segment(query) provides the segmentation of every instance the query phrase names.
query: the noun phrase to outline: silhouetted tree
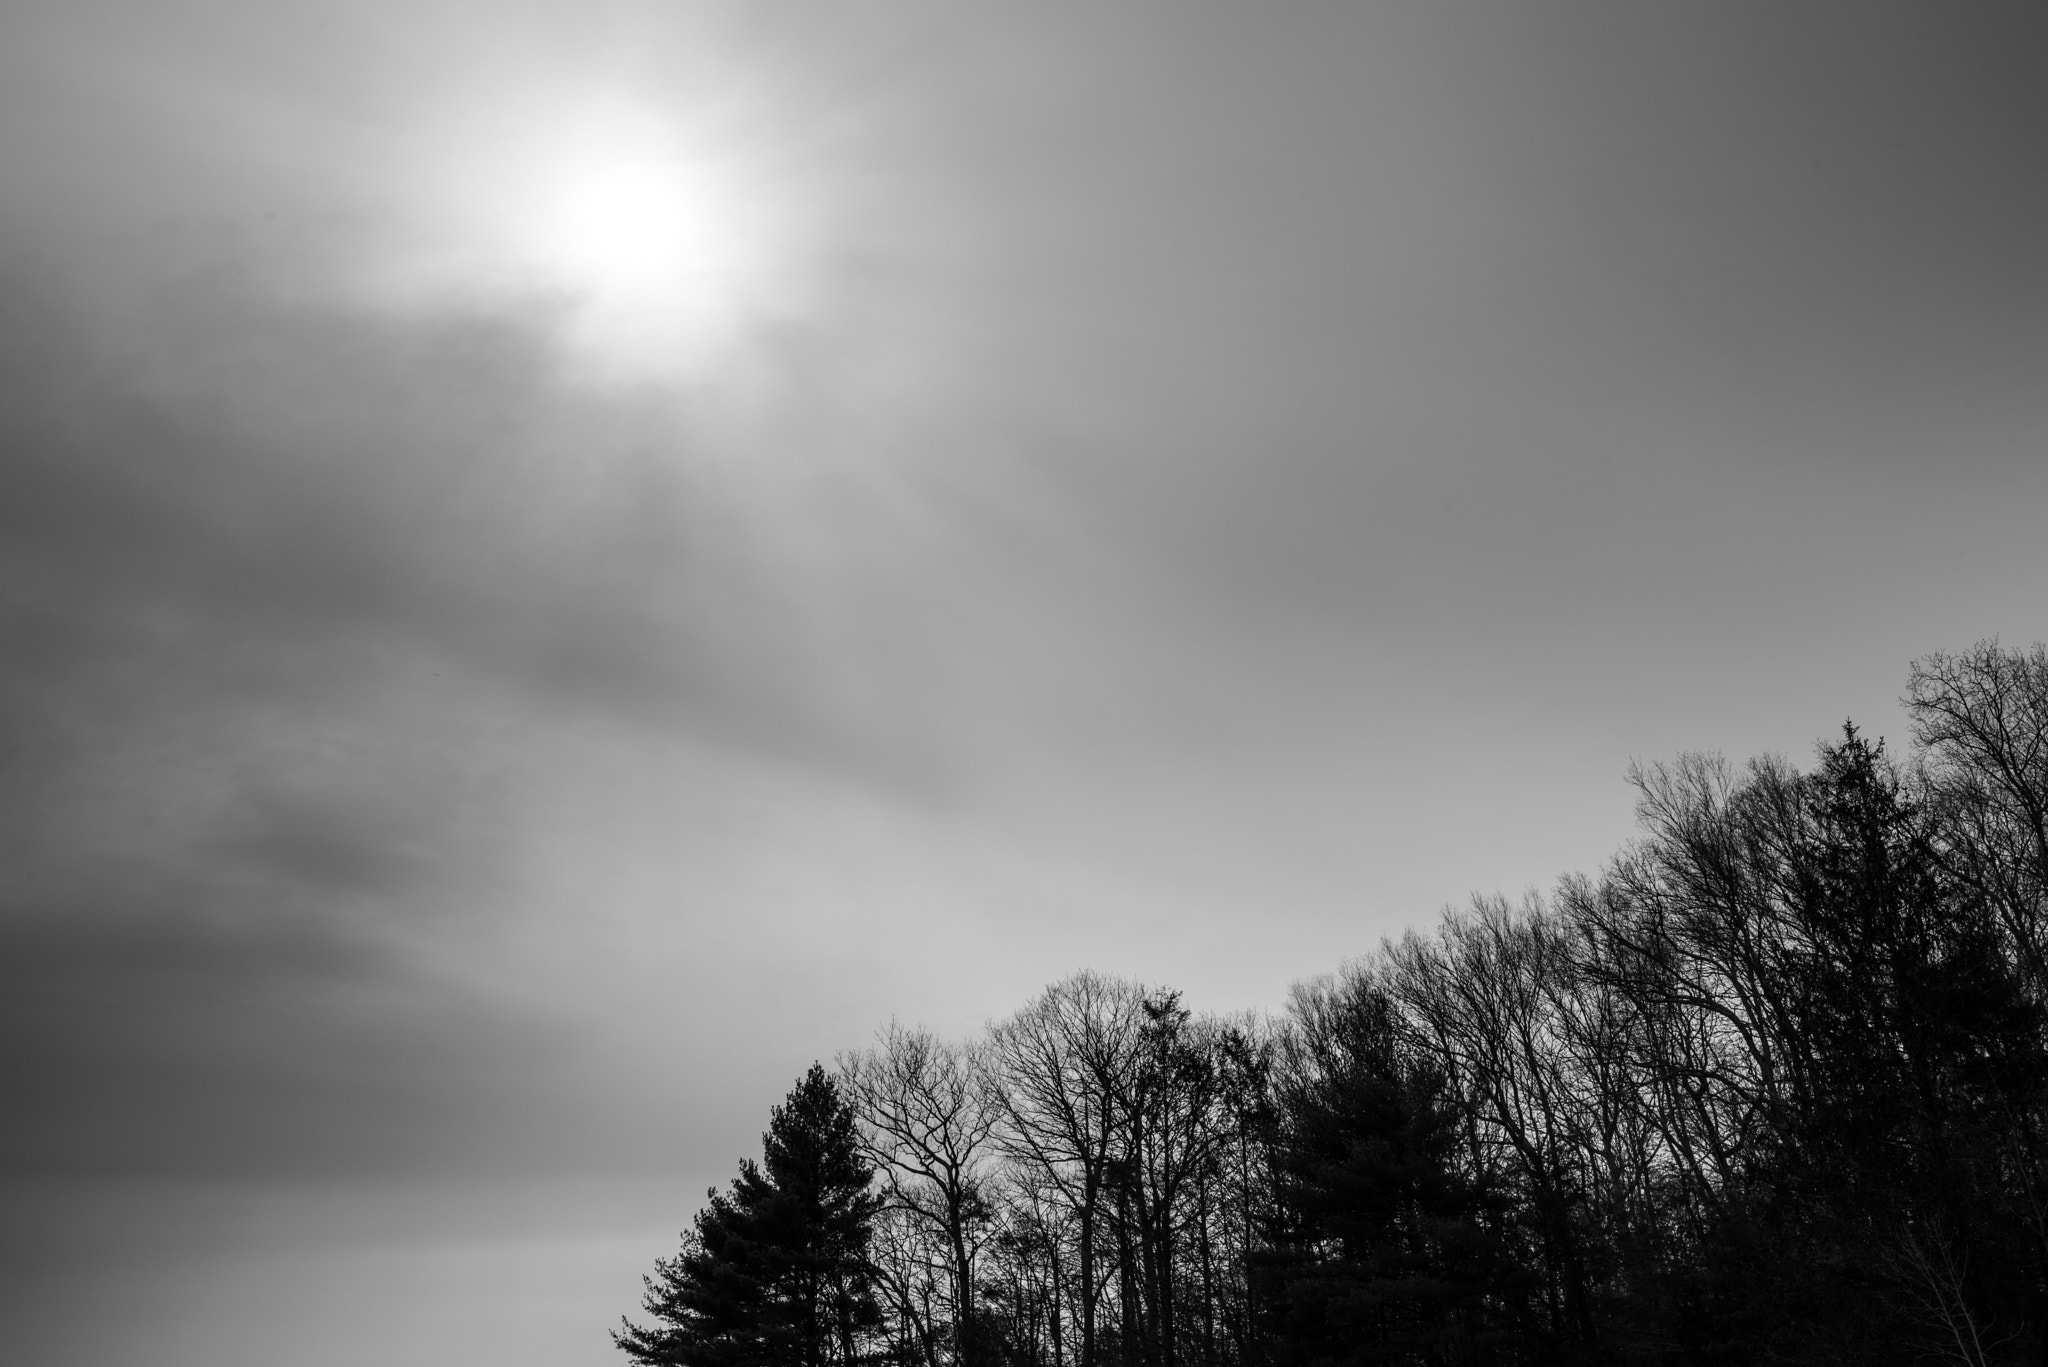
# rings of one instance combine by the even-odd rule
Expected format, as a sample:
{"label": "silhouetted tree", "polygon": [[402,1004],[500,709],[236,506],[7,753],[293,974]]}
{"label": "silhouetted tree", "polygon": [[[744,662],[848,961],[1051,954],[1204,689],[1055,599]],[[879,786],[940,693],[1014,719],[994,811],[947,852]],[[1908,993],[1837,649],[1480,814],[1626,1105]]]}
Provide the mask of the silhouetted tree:
{"label": "silhouetted tree", "polygon": [[[880,1173],[892,1207],[924,1231],[944,1266],[941,1287],[947,1324],[931,1326],[930,1347],[945,1339],[954,1367],[974,1367],[985,1357],[976,1346],[976,1258],[991,1229],[993,1212],[985,1191],[998,1112],[977,1050],[940,1041],[924,1030],[907,1030],[892,1021],[875,1048],[843,1055],[839,1067],[859,1120],[865,1152]],[[917,1237],[905,1228],[902,1238]]]}
{"label": "silhouetted tree", "polygon": [[881,1323],[868,1255],[871,1227],[881,1199],[869,1190],[874,1173],[861,1153],[853,1112],[824,1068],[815,1065],[773,1112],[760,1165],[744,1159],[728,1194],[711,1191],[676,1257],[657,1260],[655,1277],[645,1279],[644,1309],[657,1323],[647,1327],[624,1321],[613,1342],[637,1363],[670,1367],[852,1367],[864,1357],[864,1345]]}
{"label": "silhouetted tree", "polygon": [[1403,1042],[1406,1030],[1388,993],[1361,973],[1336,983],[1297,989],[1290,1027],[1282,1033],[1273,1160],[1277,1181],[1273,1237],[1255,1279],[1267,1312],[1267,1343],[1273,1360],[1288,1367],[1332,1367],[1516,1361],[1519,1341],[1536,1327],[1525,1309],[1537,1279],[1516,1265],[1498,1234],[1506,1210],[1459,1160],[1463,1125],[1442,1070]]}
{"label": "silhouetted tree", "polygon": [[1120,1102],[1136,1065],[1145,994],[1136,984],[1084,971],[1048,988],[1037,1000],[991,1031],[992,1067],[1004,1122],[1001,1140],[1011,1161],[1028,1169],[1033,1187],[1064,1204],[1072,1220],[1074,1266],[1067,1279],[1078,1334],[1074,1349],[1077,1367],[1100,1367],[1101,1339],[1118,1334],[1105,1335],[1103,1300],[1114,1268],[1111,1217],[1118,1189],[1113,1169],[1119,1158]]}
{"label": "silhouetted tree", "polygon": [[1939,838],[1955,872],[1971,882],[2001,917],[2012,955],[2038,993],[2048,972],[2048,649],[2038,644],[2026,651],[2006,650],[1993,639],[1957,655],[1935,653],[1913,663],[1904,700],[1921,750],[1921,777],[1940,816]]}
{"label": "silhouetted tree", "polygon": [[708,1367],[850,1367],[864,1356],[908,1367],[1364,1367],[1368,1364],[2021,1364],[2048,1353],[2048,650],[1991,643],[1914,662],[1905,700],[1919,750],[1904,764],[1849,725],[1805,773],[1786,761],[1688,755],[1633,771],[1640,833],[1596,876],[1567,876],[1551,897],[1484,898],[1296,993],[1284,1021],[1198,1016],[1174,993],[1087,971],[1062,980],[978,1041],[956,1046],[897,1028],[841,1066],[863,1126],[817,1068],[777,1111],[763,1158],[701,1212],[681,1251],[647,1285],[655,1325],[615,1335],[635,1361]]}

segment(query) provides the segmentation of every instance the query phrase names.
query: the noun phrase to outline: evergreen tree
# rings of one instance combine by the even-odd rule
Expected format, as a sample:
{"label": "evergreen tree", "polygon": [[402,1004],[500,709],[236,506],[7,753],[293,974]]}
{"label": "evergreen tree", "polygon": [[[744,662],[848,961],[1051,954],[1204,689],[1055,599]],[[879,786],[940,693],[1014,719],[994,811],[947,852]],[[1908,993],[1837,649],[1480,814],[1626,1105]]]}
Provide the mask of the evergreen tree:
{"label": "evergreen tree", "polygon": [[1997,917],[1977,890],[1945,871],[1926,821],[1883,752],[1848,727],[1840,744],[1823,747],[1820,767],[1805,783],[1809,835],[1795,852],[1794,868],[1804,948],[1804,1026],[1811,1055],[1812,1097],[1798,1142],[1803,1162],[1796,1194],[1815,1207],[1806,1223],[1833,1236],[1843,1266],[1875,1266],[1884,1292],[1905,1288],[1907,1316],[1938,1341],[1960,1323],[2014,1327],[2037,1312],[2037,1291],[2023,1272],[2030,1238],[2002,1209],[1998,1194],[2013,1157],[1998,1133],[2038,1095],[2040,1018],[2015,965],[2001,953]]}
{"label": "evergreen tree", "polygon": [[711,1191],[676,1257],[657,1260],[655,1277],[647,1278],[643,1307],[657,1322],[648,1327],[625,1321],[612,1339],[634,1362],[655,1367],[853,1367],[881,1317],[873,1289],[868,1250],[872,1221],[881,1199],[870,1191],[873,1169],[862,1159],[852,1111],[823,1067],[814,1065],[781,1105],[773,1109],[761,1164],[744,1159],[728,1194]]}
{"label": "evergreen tree", "polygon": [[1443,1074],[1402,1047],[1395,1007],[1373,984],[1355,980],[1330,991],[1298,995],[1293,1032],[1285,1038],[1292,1066],[1278,1088],[1278,1125],[1274,1144],[1279,1220],[1261,1275],[1272,1358],[1288,1367],[1361,1367],[1516,1360],[1516,1340],[1529,1332],[1524,1314],[1531,1283],[1493,1233],[1504,1213],[1480,1184],[1458,1169],[1459,1123]]}

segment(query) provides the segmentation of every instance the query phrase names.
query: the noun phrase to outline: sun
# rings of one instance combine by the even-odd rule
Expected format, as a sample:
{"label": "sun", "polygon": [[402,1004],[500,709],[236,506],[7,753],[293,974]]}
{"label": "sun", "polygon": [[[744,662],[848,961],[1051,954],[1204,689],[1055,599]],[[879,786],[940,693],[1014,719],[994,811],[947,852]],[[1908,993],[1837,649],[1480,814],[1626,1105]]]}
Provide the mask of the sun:
{"label": "sun", "polygon": [[733,266],[742,246],[723,197],[698,173],[626,150],[602,148],[562,176],[558,201],[537,224],[535,247],[569,276],[596,292],[653,293],[692,288],[710,291]]}
{"label": "sun", "polygon": [[728,290],[745,286],[748,273],[759,269],[769,225],[735,167],[721,165],[706,151],[689,149],[651,117],[615,113],[554,140],[531,170],[531,205],[520,234],[536,265],[557,272],[566,284],[615,303],[627,296],[685,307],[707,305]]}
{"label": "sun", "polygon": [[732,359],[800,305],[803,258],[790,194],[767,171],[758,150],[731,138],[723,145],[658,103],[589,98],[498,106],[494,118],[473,117],[442,138],[422,181],[432,185],[437,245],[423,270],[469,293],[536,301],[556,316],[558,337],[580,366],[612,378],[696,379]]}
{"label": "sun", "polygon": [[536,276],[568,298],[577,343],[615,363],[684,367],[703,362],[703,350],[733,344],[776,303],[777,271],[790,265],[774,215],[738,159],[688,144],[677,131],[646,111],[610,110],[572,124],[541,144],[523,176],[525,209],[512,229],[514,245]]}

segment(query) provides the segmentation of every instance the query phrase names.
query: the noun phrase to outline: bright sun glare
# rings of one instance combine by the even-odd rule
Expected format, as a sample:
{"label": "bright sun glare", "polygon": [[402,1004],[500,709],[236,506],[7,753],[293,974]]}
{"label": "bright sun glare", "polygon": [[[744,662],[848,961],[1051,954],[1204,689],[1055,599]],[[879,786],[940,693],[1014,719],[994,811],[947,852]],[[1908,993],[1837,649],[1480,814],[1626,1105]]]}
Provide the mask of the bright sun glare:
{"label": "bright sun glare", "polygon": [[538,264],[558,269],[568,281],[595,295],[648,297],[684,293],[701,299],[735,283],[730,277],[746,269],[749,244],[746,199],[738,186],[722,183],[716,169],[669,151],[637,128],[592,129],[584,145],[559,149],[556,165],[535,167],[534,204],[525,235]]}
{"label": "bright sun glare", "polygon": [[446,284],[546,300],[561,311],[564,339],[579,361],[609,375],[637,379],[692,378],[733,357],[766,324],[793,307],[800,264],[788,209],[759,168],[732,151],[690,144],[676,123],[655,110],[606,103],[533,112],[450,137],[429,172],[443,219],[442,244],[426,271]]}

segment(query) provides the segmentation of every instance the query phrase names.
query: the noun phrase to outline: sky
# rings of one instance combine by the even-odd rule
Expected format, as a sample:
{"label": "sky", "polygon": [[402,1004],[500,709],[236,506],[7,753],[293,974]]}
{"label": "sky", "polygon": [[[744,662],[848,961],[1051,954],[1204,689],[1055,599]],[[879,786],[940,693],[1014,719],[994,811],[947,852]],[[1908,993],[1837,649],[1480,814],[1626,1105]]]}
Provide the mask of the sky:
{"label": "sky", "polygon": [[0,1202],[0,1360],[45,1365],[601,1364],[648,1271],[802,1071],[900,1020],[963,1036],[1081,966],[1181,988],[1200,1010],[1278,1009],[1288,988],[1468,899],[1597,869],[1631,834],[1630,766],[1696,750],[1805,757],[1847,718],[1904,745],[1897,695],[1916,655],[2048,636],[2048,23],[2035,5],[1516,3],[998,5],[287,0],[14,0],[0,16]]}

